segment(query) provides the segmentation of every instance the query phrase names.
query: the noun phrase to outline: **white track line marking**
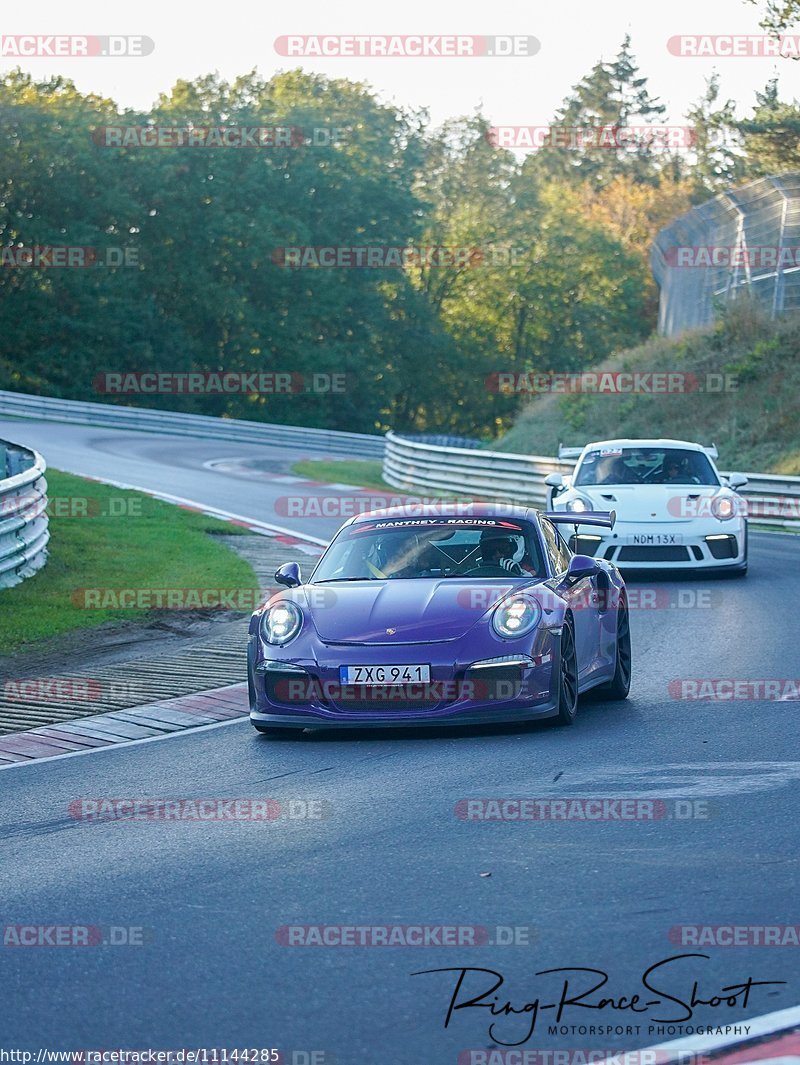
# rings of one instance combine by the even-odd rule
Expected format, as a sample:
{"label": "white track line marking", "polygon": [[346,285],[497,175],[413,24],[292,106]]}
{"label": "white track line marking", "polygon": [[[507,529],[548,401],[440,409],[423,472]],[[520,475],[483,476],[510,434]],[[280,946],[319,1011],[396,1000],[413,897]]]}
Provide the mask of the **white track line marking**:
{"label": "white track line marking", "polygon": [[233,457],[219,458],[204,461],[202,464],[203,468],[212,469],[218,464],[235,463],[241,462],[241,456],[231,456]]}
{"label": "white track line marking", "polygon": [[[747,1035],[732,1035],[728,1036],[702,1035],[689,1036],[648,1047],[635,1052],[639,1055],[648,1051],[660,1052],[656,1059],[660,1065],[666,1065],[684,1060],[687,1052],[695,1055],[739,1046],[770,1035],[786,1032],[800,1025],[800,1006],[795,1006],[754,1018],[745,1018],[735,1023],[737,1027],[750,1026]],[[732,1024],[731,1020],[726,1020],[722,1027]],[[616,1059],[605,1059],[610,1063]],[[668,1058],[661,1057],[666,1052]],[[598,1064],[606,1065],[605,1061]]]}

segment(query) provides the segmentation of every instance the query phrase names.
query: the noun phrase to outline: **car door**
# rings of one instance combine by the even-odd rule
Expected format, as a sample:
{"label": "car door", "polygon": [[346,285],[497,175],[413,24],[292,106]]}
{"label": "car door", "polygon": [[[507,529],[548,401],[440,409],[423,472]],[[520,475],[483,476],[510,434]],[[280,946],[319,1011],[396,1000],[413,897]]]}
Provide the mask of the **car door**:
{"label": "car door", "polygon": [[573,583],[567,580],[566,573],[573,553],[553,523],[543,516],[540,520],[545,545],[556,576],[556,591],[569,605],[572,611],[574,622],[579,681],[587,677],[596,666],[600,651],[600,627],[598,609],[600,604],[596,574]]}

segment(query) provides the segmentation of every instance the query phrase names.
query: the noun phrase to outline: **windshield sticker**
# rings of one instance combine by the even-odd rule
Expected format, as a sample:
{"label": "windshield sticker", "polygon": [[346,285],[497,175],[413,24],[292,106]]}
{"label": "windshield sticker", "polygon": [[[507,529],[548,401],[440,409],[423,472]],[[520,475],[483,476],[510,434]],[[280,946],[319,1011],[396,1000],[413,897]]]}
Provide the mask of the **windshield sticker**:
{"label": "windshield sticker", "polygon": [[491,518],[478,518],[474,517],[460,518],[447,518],[433,517],[429,518],[387,520],[370,523],[359,524],[352,527],[352,533],[402,528],[467,527],[473,528],[478,527],[499,528],[518,532],[522,530],[520,525]]}

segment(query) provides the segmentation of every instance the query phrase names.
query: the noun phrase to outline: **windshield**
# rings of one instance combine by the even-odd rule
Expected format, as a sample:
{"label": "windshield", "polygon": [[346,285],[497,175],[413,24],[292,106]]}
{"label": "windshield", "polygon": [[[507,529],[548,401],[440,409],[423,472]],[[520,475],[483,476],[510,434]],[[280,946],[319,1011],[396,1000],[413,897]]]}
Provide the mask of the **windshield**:
{"label": "windshield", "polygon": [[649,447],[645,448],[603,448],[587,452],[580,463],[573,482],[575,486],[627,485],[654,484],[719,485],[720,481],[705,453],[687,449]]}
{"label": "windshield", "polygon": [[546,576],[540,553],[538,536],[534,527],[528,522],[508,522],[497,519],[471,519],[442,517],[408,520],[380,520],[357,523],[342,530],[325,553],[311,579],[313,583],[348,580],[437,579],[465,576],[495,578]]}

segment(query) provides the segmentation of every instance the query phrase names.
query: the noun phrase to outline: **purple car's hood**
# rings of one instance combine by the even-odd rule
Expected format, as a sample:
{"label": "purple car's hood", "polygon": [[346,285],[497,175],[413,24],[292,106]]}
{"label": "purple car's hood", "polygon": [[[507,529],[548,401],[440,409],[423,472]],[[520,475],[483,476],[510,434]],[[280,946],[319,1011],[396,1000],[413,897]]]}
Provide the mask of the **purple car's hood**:
{"label": "purple car's hood", "polygon": [[[489,608],[514,588],[523,587],[522,581],[483,581],[450,579],[393,579],[382,581],[346,582],[306,586],[308,601],[314,625],[321,639],[328,643],[381,644],[451,641],[463,636]],[[323,598],[318,594],[322,589],[326,590]]]}

